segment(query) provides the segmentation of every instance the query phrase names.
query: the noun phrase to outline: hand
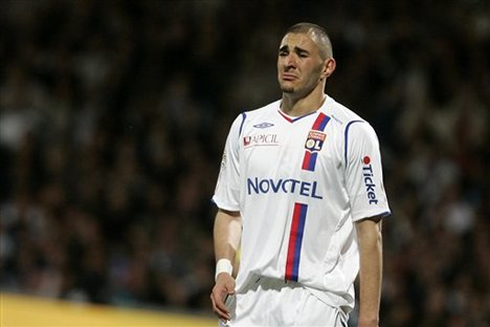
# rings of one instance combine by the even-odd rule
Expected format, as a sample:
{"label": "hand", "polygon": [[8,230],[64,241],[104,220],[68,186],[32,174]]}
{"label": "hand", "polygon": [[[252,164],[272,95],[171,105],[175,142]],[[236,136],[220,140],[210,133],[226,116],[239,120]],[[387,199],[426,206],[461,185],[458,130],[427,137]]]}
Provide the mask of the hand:
{"label": "hand", "polygon": [[226,273],[220,273],[217,277],[216,283],[214,287],[210,296],[212,304],[213,312],[221,319],[227,321],[231,319],[230,313],[224,302],[227,296],[235,294],[235,280],[230,274]]}

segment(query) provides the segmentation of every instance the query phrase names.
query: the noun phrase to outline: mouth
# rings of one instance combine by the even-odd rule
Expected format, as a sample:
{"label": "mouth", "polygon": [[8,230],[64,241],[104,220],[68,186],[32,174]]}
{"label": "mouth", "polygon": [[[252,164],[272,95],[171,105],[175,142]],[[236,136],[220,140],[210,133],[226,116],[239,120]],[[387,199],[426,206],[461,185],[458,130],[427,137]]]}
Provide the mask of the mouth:
{"label": "mouth", "polygon": [[281,79],[285,81],[292,81],[297,79],[299,78],[295,75],[290,73],[282,73],[281,75]]}

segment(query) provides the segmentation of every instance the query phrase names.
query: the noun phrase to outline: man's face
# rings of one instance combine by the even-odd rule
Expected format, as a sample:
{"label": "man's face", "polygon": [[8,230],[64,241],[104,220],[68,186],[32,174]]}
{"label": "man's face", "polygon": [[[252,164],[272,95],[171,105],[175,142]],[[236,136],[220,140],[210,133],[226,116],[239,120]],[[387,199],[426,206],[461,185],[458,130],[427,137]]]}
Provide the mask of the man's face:
{"label": "man's face", "polygon": [[278,71],[278,82],[283,93],[295,93],[299,96],[304,96],[313,90],[319,84],[322,77],[325,65],[320,55],[318,47],[312,39],[310,34],[294,33],[290,33],[285,35],[279,48],[277,65]]}

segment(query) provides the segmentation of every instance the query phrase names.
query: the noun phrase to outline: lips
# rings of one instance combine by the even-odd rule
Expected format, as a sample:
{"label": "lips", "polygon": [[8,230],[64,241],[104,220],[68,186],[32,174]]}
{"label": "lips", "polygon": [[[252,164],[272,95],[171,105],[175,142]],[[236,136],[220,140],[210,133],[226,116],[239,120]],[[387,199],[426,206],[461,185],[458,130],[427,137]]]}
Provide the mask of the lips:
{"label": "lips", "polygon": [[282,79],[286,81],[290,81],[294,80],[298,78],[296,75],[289,73],[282,73]]}

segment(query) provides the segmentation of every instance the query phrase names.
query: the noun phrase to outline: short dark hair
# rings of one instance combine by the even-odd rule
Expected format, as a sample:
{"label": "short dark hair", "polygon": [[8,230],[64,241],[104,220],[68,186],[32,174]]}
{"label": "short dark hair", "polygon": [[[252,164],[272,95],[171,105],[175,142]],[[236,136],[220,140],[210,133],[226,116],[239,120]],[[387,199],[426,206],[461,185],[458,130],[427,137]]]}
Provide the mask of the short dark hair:
{"label": "short dark hair", "polygon": [[314,40],[318,47],[319,47],[320,53],[324,59],[329,58],[333,58],[333,51],[331,42],[329,37],[325,29],[317,24],[305,22],[301,22],[291,26],[287,29],[285,34],[294,33],[306,34],[311,33],[315,36]]}

